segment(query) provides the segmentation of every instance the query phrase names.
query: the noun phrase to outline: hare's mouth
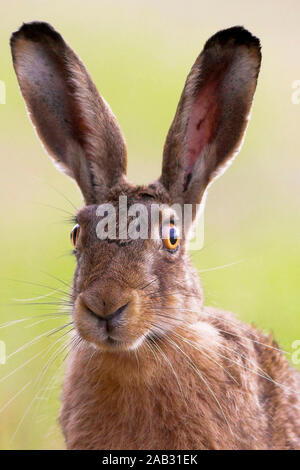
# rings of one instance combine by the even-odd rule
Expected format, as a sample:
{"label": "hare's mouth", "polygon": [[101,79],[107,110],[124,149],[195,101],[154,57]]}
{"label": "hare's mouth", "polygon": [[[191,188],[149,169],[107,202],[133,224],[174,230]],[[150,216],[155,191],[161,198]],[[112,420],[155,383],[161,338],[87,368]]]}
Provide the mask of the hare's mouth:
{"label": "hare's mouth", "polygon": [[103,343],[109,347],[111,348],[124,349],[129,349],[129,347],[127,343],[117,338],[115,338],[112,336],[107,336],[107,338],[101,342]]}
{"label": "hare's mouth", "polygon": [[108,336],[104,342],[104,345],[109,347],[110,350],[114,349],[119,350],[135,351],[143,342],[144,340],[144,336],[142,336],[136,340],[132,342],[128,342],[113,338],[114,337]]}
{"label": "hare's mouth", "polygon": [[121,339],[115,338],[111,336],[107,336],[106,338],[100,337],[96,334],[93,334],[85,332],[83,334],[82,330],[78,332],[83,338],[94,345],[98,349],[101,351],[115,352],[130,351],[134,351],[142,344],[144,340],[143,336],[134,341],[128,341]]}
{"label": "hare's mouth", "polygon": [[108,344],[115,345],[113,344],[118,344],[120,341],[110,336],[108,336],[106,340]]}

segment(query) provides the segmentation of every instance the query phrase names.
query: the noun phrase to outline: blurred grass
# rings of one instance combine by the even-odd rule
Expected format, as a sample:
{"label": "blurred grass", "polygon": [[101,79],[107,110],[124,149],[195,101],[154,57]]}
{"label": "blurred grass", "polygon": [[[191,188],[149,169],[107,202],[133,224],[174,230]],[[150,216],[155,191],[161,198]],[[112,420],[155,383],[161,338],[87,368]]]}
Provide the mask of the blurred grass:
{"label": "blurred grass", "polygon": [[[8,280],[19,279],[56,288],[61,284],[44,273],[46,272],[70,283],[74,266],[73,258],[68,256],[70,224],[67,220],[73,212],[72,206],[59,193],[70,199],[75,206],[81,206],[81,197],[74,184],[56,170],[44,154],[28,120],[13,71],[8,44],[9,36],[23,21],[46,20],[55,26],[83,59],[102,94],[110,104],[119,121],[127,140],[129,159],[129,178],[138,183],[150,181],[159,175],[163,142],[172,118],[187,73],[206,39],[217,30],[237,24],[242,24],[260,37],[263,45],[263,63],[251,121],[243,149],[231,168],[210,190],[206,211],[205,242],[203,251],[190,253],[199,270],[205,291],[207,303],[236,312],[241,318],[273,333],[283,348],[291,352],[291,343],[300,337],[299,307],[300,249],[299,127],[300,107],[291,104],[292,82],[300,78],[297,48],[300,38],[298,23],[300,4],[296,1],[237,2],[205,1],[140,1],[136,0],[48,2],[28,0],[24,2],[14,0],[2,5],[2,24],[0,32],[0,80],[6,81],[7,105],[0,105],[1,134],[0,193],[2,203],[0,295],[1,301],[0,323],[55,311],[55,306],[47,305],[40,307],[11,301],[15,298],[30,298],[49,293],[47,288]],[[44,388],[57,372],[57,385],[50,384],[50,400],[43,400],[43,391],[38,396],[39,410],[29,406],[33,398],[34,383],[22,390],[27,383],[35,378],[45,364],[45,358],[39,357],[0,384],[0,448],[62,448],[63,443],[56,420],[58,416],[60,371],[55,360],[46,376]],[[0,329],[0,339],[6,341],[8,354],[47,331],[68,320],[54,319],[25,328],[37,319],[4,329]],[[60,335],[42,339],[14,356],[0,370],[0,379],[52,344]],[[204,270],[236,262],[240,262],[224,269]]]}

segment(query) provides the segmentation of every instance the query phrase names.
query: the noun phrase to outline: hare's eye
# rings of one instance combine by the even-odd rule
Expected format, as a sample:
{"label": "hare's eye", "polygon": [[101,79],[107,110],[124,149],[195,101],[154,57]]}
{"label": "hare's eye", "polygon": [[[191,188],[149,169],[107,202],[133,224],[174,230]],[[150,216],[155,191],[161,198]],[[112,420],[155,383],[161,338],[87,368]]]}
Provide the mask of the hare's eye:
{"label": "hare's eye", "polygon": [[79,224],[76,224],[73,228],[70,234],[70,239],[73,246],[76,247],[78,240],[80,231],[80,227]]}
{"label": "hare's eye", "polygon": [[180,242],[180,235],[178,229],[172,224],[163,227],[162,234],[163,243],[165,248],[169,250],[174,251],[178,246]]}

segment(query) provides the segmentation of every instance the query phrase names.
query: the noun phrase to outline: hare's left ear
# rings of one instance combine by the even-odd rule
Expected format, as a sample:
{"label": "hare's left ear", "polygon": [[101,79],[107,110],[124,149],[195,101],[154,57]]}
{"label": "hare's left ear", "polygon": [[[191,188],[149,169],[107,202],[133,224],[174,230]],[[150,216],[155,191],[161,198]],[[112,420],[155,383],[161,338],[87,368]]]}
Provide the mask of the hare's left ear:
{"label": "hare's left ear", "polygon": [[164,149],[162,175],[160,180],[169,192],[172,202],[195,204],[200,202],[207,187],[212,180],[225,169],[228,164],[238,151],[246,128],[260,67],[261,57],[259,40],[242,27],[234,27],[219,32],[208,40],[202,52],[197,59],[188,76],[177,110],[175,117],[168,134]]}

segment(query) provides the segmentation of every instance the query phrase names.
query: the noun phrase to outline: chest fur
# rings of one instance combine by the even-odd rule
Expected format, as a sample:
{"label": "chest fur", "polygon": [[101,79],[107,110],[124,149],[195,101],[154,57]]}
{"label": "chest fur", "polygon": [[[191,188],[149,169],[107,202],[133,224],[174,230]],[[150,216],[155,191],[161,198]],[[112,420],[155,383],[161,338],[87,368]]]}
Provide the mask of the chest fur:
{"label": "chest fur", "polygon": [[[92,378],[90,373],[80,373],[78,368],[67,377],[63,395],[63,405],[60,418],[68,449],[205,449],[228,448],[256,448],[257,444],[252,437],[259,438],[265,427],[264,418],[257,401],[231,381],[225,374],[219,373],[218,378],[199,365],[192,373],[186,363],[174,359],[172,367],[166,363],[162,369],[158,368],[151,378],[146,381],[136,380],[134,376],[121,384],[117,378],[105,374]],[[242,420],[239,412],[241,408],[245,411]]]}

